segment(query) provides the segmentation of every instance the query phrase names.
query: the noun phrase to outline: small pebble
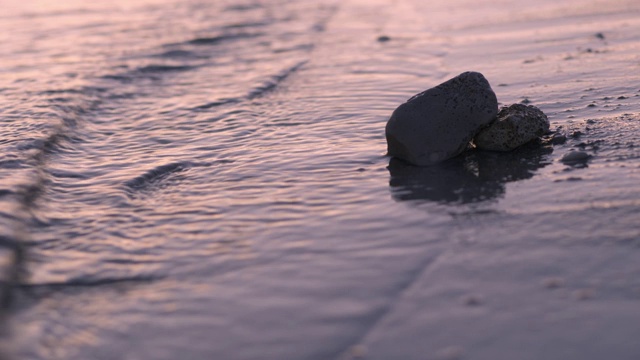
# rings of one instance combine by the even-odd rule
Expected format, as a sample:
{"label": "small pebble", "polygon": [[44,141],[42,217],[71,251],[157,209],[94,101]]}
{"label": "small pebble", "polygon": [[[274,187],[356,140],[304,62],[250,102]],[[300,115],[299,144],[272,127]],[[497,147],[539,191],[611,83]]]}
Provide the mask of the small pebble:
{"label": "small pebble", "polygon": [[627,97],[625,96],[620,96],[616,99],[622,100],[623,99],[627,99]]}
{"label": "small pebble", "polygon": [[478,306],[482,304],[483,303],[482,298],[483,297],[473,294],[472,294],[465,296],[462,300],[465,306]]}
{"label": "small pebble", "polygon": [[552,145],[558,145],[566,143],[567,137],[565,134],[559,133],[555,133],[557,134],[554,134],[550,141]]}
{"label": "small pebble", "polygon": [[391,40],[392,39],[388,36],[386,35],[382,35],[377,38],[378,43],[379,42],[386,42]]}
{"label": "small pebble", "polygon": [[593,103],[592,103],[588,105],[586,106],[588,107],[596,107],[597,105]]}
{"label": "small pebble", "polygon": [[566,154],[561,158],[561,162],[566,163],[578,163],[587,161],[591,156],[587,153],[583,151],[570,151],[570,152]]}

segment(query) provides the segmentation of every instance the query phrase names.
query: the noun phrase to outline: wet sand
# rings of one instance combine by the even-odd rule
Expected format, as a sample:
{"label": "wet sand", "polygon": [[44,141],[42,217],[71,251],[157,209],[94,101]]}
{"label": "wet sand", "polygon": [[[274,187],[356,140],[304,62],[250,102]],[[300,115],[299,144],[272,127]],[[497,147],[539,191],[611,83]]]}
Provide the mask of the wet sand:
{"label": "wet sand", "polygon": [[[0,146],[7,159],[0,164],[0,234],[28,247],[28,257],[21,263],[27,275],[11,285],[12,305],[4,309],[7,351],[15,359],[407,359],[637,359],[640,352],[640,185],[640,6],[634,1],[450,1],[425,4],[418,0],[320,2],[209,3],[150,0],[143,3],[79,9],[77,5],[6,17],[0,29],[23,29],[14,38],[3,32],[10,53],[0,55],[11,70],[0,74],[2,129],[6,135]],[[433,168],[415,168],[385,157],[384,125],[394,108],[412,95],[467,70],[483,72],[503,105],[521,102],[539,106],[549,117],[552,129],[566,134],[567,142],[526,147],[510,153],[470,152]],[[589,154],[585,161],[561,161],[572,150]],[[7,258],[12,249],[0,243]]]}
{"label": "wet sand", "polygon": [[[361,342],[360,353],[368,348],[366,359],[498,359],[637,358],[640,348],[633,334],[637,331],[640,296],[639,268],[640,210],[640,24],[637,5],[627,2],[524,3],[474,6],[458,1],[442,12],[453,15],[432,36],[447,45],[440,64],[452,74],[473,69],[488,76],[503,106],[517,102],[536,105],[549,115],[553,129],[568,134],[567,143],[521,149],[508,154],[474,152],[436,168],[417,169],[393,161],[389,164],[391,196],[418,211],[451,213],[452,220],[446,233],[450,243],[446,250],[426,264]],[[570,151],[583,151],[591,155],[587,161],[574,163],[560,161]]]}

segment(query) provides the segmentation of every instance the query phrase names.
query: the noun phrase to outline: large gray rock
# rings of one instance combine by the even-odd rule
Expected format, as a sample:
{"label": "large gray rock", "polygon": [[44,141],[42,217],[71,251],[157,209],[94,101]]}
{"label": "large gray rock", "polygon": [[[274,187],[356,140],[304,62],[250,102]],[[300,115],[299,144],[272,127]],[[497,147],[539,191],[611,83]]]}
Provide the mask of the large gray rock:
{"label": "large gray rock", "polygon": [[456,156],[466,149],[467,145],[480,129],[494,120],[498,111],[497,97],[482,74],[475,72],[466,72],[433,88],[416,95],[400,106],[394,111],[386,126],[386,136],[388,147],[388,154],[419,166],[428,166]]}
{"label": "large gray rock", "polygon": [[510,151],[522,145],[543,135],[548,131],[550,126],[548,118],[541,110],[534,106],[519,104],[514,104],[510,106],[502,108],[498,114],[496,121],[486,128],[481,130],[473,140],[478,149],[497,151]]}

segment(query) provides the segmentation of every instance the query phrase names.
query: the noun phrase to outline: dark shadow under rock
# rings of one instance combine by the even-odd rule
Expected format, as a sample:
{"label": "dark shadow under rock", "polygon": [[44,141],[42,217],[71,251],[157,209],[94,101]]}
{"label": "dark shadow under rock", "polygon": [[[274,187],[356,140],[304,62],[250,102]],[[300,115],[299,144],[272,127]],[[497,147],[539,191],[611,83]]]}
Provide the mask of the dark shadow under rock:
{"label": "dark shadow under rock", "polygon": [[397,159],[391,158],[388,168],[390,175],[390,191],[395,201],[402,201],[423,200],[446,204],[468,204],[497,199],[505,194],[505,183],[529,179],[532,178],[537,170],[551,163],[548,156],[553,152],[552,146],[543,146],[537,143],[532,143],[521,147],[511,152],[469,151],[453,159],[428,167],[417,167]]}

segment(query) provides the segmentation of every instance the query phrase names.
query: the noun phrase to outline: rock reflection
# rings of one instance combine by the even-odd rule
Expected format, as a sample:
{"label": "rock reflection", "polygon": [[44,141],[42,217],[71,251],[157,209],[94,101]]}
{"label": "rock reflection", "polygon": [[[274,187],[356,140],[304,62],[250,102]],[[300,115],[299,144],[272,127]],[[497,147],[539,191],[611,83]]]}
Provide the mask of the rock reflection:
{"label": "rock reflection", "polygon": [[415,167],[395,158],[391,159],[388,168],[390,175],[390,190],[393,198],[397,201],[424,200],[448,204],[452,203],[467,204],[491,200],[501,197],[505,192],[505,183],[532,178],[537,170],[551,163],[547,156],[553,152],[552,146],[543,146],[539,144],[530,144],[510,152],[470,151],[446,162],[428,167]]}

